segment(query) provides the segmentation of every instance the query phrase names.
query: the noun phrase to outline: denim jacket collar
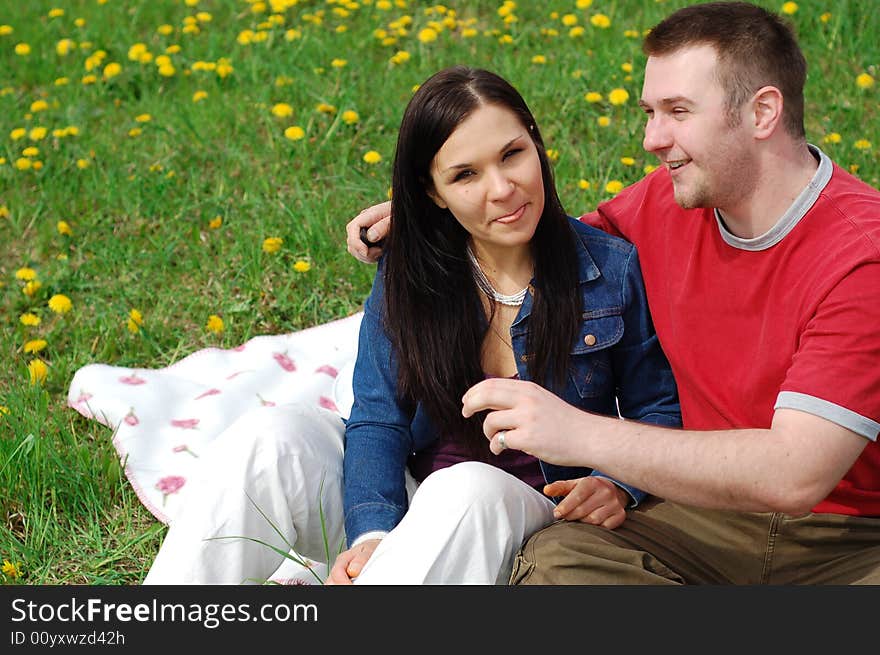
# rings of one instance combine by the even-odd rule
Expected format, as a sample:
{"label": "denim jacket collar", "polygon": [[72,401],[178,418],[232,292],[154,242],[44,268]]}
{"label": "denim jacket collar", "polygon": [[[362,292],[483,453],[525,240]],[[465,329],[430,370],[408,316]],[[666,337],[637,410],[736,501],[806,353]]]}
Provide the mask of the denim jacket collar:
{"label": "denim jacket collar", "polygon": [[[582,239],[577,237],[577,235],[573,235],[578,258],[579,286],[591,281],[597,279],[601,274],[599,269],[587,248]],[[529,291],[526,295],[519,313],[512,323],[512,328],[516,327],[530,316],[533,304],[534,282],[533,277],[529,285]]]}

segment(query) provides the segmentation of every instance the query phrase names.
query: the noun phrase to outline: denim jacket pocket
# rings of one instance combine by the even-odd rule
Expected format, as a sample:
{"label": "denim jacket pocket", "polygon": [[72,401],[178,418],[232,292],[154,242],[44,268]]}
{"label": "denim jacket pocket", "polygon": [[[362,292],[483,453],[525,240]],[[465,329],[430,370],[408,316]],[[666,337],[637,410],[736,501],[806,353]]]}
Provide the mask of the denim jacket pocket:
{"label": "denim jacket pocket", "polygon": [[615,392],[610,348],[619,342],[624,332],[624,322],[619,308],[585,311],[577,339],[571,351],[571,377],[580,398],[613,397]]}

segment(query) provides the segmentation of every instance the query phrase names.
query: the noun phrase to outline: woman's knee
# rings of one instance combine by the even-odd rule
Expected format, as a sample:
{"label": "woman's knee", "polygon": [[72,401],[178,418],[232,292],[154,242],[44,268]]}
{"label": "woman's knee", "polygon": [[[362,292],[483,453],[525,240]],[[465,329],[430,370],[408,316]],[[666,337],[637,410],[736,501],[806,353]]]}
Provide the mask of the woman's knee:
{"label": "woman's knee", "polygon": [[440,502],[446,505],[459,504],[470,507],[480,504],[495,505],[501,500],[513,494],[515,490],[523,485],[521,481],[497,467],[481,462],[463,462],[433,472],[420,484],[413,500],[423,502],[430,500]]}

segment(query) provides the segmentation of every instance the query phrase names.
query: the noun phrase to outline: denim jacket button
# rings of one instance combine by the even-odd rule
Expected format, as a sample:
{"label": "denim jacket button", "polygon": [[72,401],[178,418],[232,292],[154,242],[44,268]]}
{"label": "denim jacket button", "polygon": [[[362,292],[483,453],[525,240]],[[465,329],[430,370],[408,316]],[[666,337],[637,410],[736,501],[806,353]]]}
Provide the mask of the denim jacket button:
{"label": "denim jacket button", "polygon": [[591,346],[595,345],[597,340],[594,334],[587,334],[584,338],[584,342],[587,346]]}

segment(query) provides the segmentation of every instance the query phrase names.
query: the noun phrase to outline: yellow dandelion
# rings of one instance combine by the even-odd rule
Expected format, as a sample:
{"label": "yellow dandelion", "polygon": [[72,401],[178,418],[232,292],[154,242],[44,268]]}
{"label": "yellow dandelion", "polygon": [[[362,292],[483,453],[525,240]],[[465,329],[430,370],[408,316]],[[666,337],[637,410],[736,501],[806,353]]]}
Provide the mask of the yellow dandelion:
{"label": "yellow dandelion", "polygon": [[868,73],[863,73],[856,77],[856,83],[858,87],[863,89],[867,89],[873,86],[876,80]]}
{"label": "yellow dandelion", "polygon": [[103,70],[103,79],[107,80],[117,76],[122,72],[122,68],[120,64],[116,62],[111,62],[106,65]]}
{"label": "yellow dandelion", "polygon": [[[2,566],[0,569],[5,576],[12,579],[20,577],[20,570],[17,564],[13,563],[8,560],[4,560]],[[5,414],[9,414],[8,409],[6,409]]]}
{"label": "yellow dandelion", "polygon": [[657,169],[657,166],[652,164],[648,164],[643,167],[643,171],[646,175],[651,173]]}
{"label": "yellow dandelion", "polygon": [[293,110],[292,106],[286,103],[277,103],[271,107],[271,113],[277,117],[288,117],[293,115]]}
{"label": "yellow dandelion", "polygon": [[29,297],[33,298],[37,293],[42,286],[41,282],[37,280],[31,280],[26,283],[22,289],[22,292]]}
{"label": "yellow dandelion", "polygon": [[78,160],[77,158],[76,164],[77,168],[81,169],[81,170],[89,168],[91,166],[91,162],[88,160],[83,158],[79,158]]}
{"label": "yellow dandelion", "polygon": [[832,16],[833,15],[829,12],[824,12],[820,17],[820,21],[823,23],[827,23],[831,20]]}
{"label": "yellow dandelion", "polygon": [[602,94],[592,91],[585,94],[584,99],[589,103],[593,104],[601,102],[603,98]]}
{"label": "yellow dandelion", "polygon": [[287,139],[294,141],[302,140],[305,136],[305,131],[301,126],[296,125],[285,128],[284,135]]}
{"label": "yellow dandelion", "polygon": [[35,327],[40,325],[41,321],[40,317],[35,314],[29,312],[21,315],[19,318],[21,324],[27,327]]}
{"label": "yellow dandelion", "polygon": [[97,81],[97,77],[92,74],[86,74],[81,79],[81,83],[84,85],[88,85],[93,84]]}
{"label": "yellow dandelion", "polygon": [[418,40],[423,43],[430,43],[437,40],[438,36],[438,32],[434,29],[430,27],[426,27],[419,31],[418,36]]}
{"label": "yellow dandelion", "polygon": [[163,36],[167,36],[173,34],[174,30],[173,26],[169,24],[162,24],[157,28],[157,32]]}
{"label": "yellow dandelion", "polygon": [[143,131],[141,128],[137,127],[133,128],[131,128],[128,132],[128,136],[133,138],[141,135]]}
{"label": "yellow dandelion", "polygon": [[532,57],[532,63],[537,64],[546,64],[547,61],[546,56],[542,55],[536,55]]}
{"label": "yellow dandelion", "polygon": [[590,182],[585,179],[580,179],[578,182],[578,188],[582,190],[588,190],[592,187],[591,186]]}
{"label": "yellow dandelion", "polygon": [[36,126],[28,132],[28,138],[33,141],[38,141],[44,139],[48,133],[48,128],[40,126]]}
{"label": "yellow dandelion", "polygon": [[135,122],[141,123],[145,123],[150,122],[152,118],[151,114],[147,113],[143,113],[138,115],[134,117]]}
{"label": "yellow dandelion", "polygon": [[300,259],[294,263],[293,268],[296,272],[304,273],[310,270],[311,266],[309,262]]}
{"label": "yellow dandelion", "polygon": [[18,269],[15,273],[15,278],[19,280],[26,281],[30,281],[36,279],[37,273],[35,269],[28,267],[23,267]]}
{"label": "yellow dandelion", "polygon": [[39,149],[33,146],[23,149],[22,154],[23,156],[31,158],[36,157],[39,153]]}
{"label": "yellow dandelion", "polygon": [[363,155],[363,161],[369,164],[377,164],[382,160],[382,156],[378,152],[374,150],[370,150]]}
{"label": "yellow dandelion", "polygon": [[2,24],[4,25],[0,25],[0,36],[5,36],[13,33],[14,30],[13,27],[7,24]]}
{"label": "yellow dandelion", "polygon": [[24,171],[31,169],[33,164],[31,160],[25,157],[20,158],[16,159],[15,163],[15,167],[19,170]]}
{"label": "yellow dandelion", "polygon": [[602,116],[598,117],[597,122],[600,127],[608,127],[611,123],[611,119],[607,116]]}
{"label": "yellow dandelion", "polygon": [[45,111],[49,107],[48,103],[44,100],[37,100],[30,104],[30,112],[36,113],[41,111]]}
{"label": "yellow dandelion", "polygon": [[782,13],[789,15],[793,15],[798,11],[799,7],[795,2],[790,1],[784,3],[781,8]]}
{"label": "yellow dandelion", "polygon": [[840,134],[835,132],[831,132],[823,137],[823,142],[832,144],[841,142],[842,138]]}
{"label": "yellow dandelion", "polygon": [[619,88],[614,88],[609,94],[608,98],[610,103],[617,106],[622,105],[626,103],[629,97],[629,93],[625,89]]}
{"label": "yellow dandelion", "polygon": [[262,250],[267,253],[271,254],[276,253],[280,250],[283,244],[283,239],[279,237],[268,237],[263,240],[262,246]]}
{"label": "yellow dandelion", "polygon": [[31,48],[29,44],[22,42],[15,45],[14,51],[16,55],[21,56],[26,56],[30,54]]}
{"label": "yellow dandelion", "polygon": [[556,162],[559,158],[560,152],[556,149],[547,149],[546,152],[547,158],[551,161]]}
{"label": "yellow dandelion", "polygon": [[72,236],[72,229],[70,225],[67,221],[59,220],[56,225],[57,232],[61,235]]}
{"label": "yellow dandelion", "polygon": [[336,107],[330,104],[326,103],[320,103],[316,106],[316,110],[321,113],[329,114],[331,115],[336,113],[337,109]]}
{"label": "yellow dandelion", "polygon": [[72,308],[72,302],[68,296],[61,294],[55,294],[49,299],[48,303],[49,309],[58,314],[64,314],[69,312]]}
{"label": "yellow dandelion", "polygon": [[623,165],[628,166],[633,166],[635,163],[635,159],[631,157],[627,156],[625,156],[620,158],[620,161]]}
{"label": "yellow dandelion", "polygon": [[209,221],[208,227],[213,230],[219,229],[222,226],[223,220],[222,216],[218,215]]}
{"label": "yellow dandelion", "polygon": [[45,349],[48,345],[46,340],[42,339],[34,339],[26,342],[23,347],[23,351],[28,354],[35,354]]}
{"label": "yellow dandelion", "polygon": [[621,70],[624,72],[628,73],[632,73],[633,71],[633,67],[632,63],[628,62],[624,62],[621,66]]}
{"label": "yellow dandelion", "polygon": [[599,13],[594,15],[590,17],[590,22],[593,26],[598,28],[605,29],[609,28],[611,24],[610,18],[603,14]]}
{"label": "yellow dandelion", "polygon": [[345,67],[348,63],[346,59],[336,58],[334,58],[331,62],[331,66],[335,68],[341,68]]}
{"label": "yellow dandelion", "polygon": [[[0,414],[5,415],[9,415],[10,413],[10,409],[6,406],[0,406]],[[8,562],[4,560],[4,565]]]}
{"label": "yellow dandelion", "polygon": [[192,97],[192,102],[197,103],[207,98],[209,94],[203,90],[197,90]]}
{"label": "yellow dandelion", "polygon": [[129,313],[127,319],[127,323],[126,323],[128,331],[134,334],[138,333],[143,323],[143,315],[138,309],[132,308]]}
{"label": "yellow dandelion", "polygon": [[573,14],[565,14],[561,19],[562,24],[568,27],[575,26],[578,22],[578,17]]}
{"label": "yellow dandelion", "polygon": [[48,372],[48,366],[40,359],[33,359],[28,364],[28,371],[30,382],[33,385],[41,383],[46,379]]}
{"label": "yellow dandelion", "polygon": [[0,219],[7,218],[10,216],[10,212],[8,208],[4,205],[0,205]]}
{"label": "yellow dandelion", "polygon": [[618,180],[611,180],[606,184],[605,188],[606,192],[612,194],[616,194],[620,192],[623,187],[623,183]]}
{"label": "yellow dandelion", "polygon": [[590,7],[592,3],[592,0],[577,0],[576,5],[577,9],[586,9]]}
{"label": "yellow dandelion", "polygon": [[10,138],[13,140],[19,140],[25,137],[28,131],[24,128],[15,128],[10,131]]}
{"label": "yellow dandelion", "polygon": [[63,9],[59,8],[53,8],[49,10],[47,16],[50,18],[62,17],[65,13]]}
{"label": "yellow dandelion", "polygon": [[223,332],[224,328],[224,323],[221,317],[215,314],[211,314],[208,318],[205,328],[212,333],[217,334]]}
{"label": "yellow dandelion", "polygon": [[865,150],[870,149],[872,145],[870,141],[866,139],[860,139],[853,144],[855,148],[861,150]]}
{"label": "yellow dandelion", "polygon": [[410,60],[411,56],[408,51],[400,50],[395,53],[390,59],[391,63],[398,65]]}
{"label": "yellow dandelion", "polygon": [[359,115],[356,111],[352,110],[347,110],[342,113],[341,117],[344,122],[349,125],[356,124],[359,120]]}

